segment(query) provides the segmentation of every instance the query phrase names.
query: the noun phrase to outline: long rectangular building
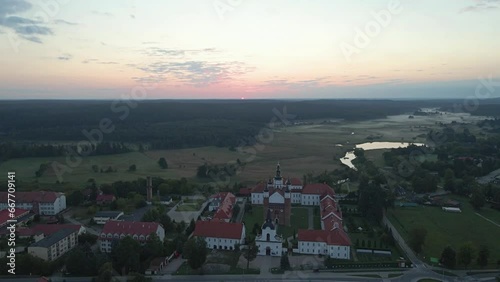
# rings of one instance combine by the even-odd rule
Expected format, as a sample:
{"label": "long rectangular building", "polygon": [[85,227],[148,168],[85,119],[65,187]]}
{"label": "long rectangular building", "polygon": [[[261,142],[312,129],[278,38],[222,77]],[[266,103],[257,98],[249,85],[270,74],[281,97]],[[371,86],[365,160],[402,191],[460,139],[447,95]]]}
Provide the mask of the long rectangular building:
{"label": "long rectangular building", "polygon": [[[14,193],[15,198],[16,208],[33,211],[35,214],[44,215],[55,215],[66,209],[66,198],[64,194],[65,193],[42,191],[37,191],[33,192],[18,192]],[[0,192],[0,211],[8,208],[8,192]]]}
{"label": "long rectangular building", "polygon": [[147,241],[152,233],[156,234],[163,243],[165,236],[165,231],[161,224],[154,222],[135,222],[115,221],[111,220],[106,222],[103,228],[99,238],[100,244],[100,250],[107,253],[111,252],[112,246],[120,240],[128,236],[129,236],[143,245]]}
{"label": "long rectangular building", "polygon": [[42,260],[51,261],[55,260],[72,249],[77,245],[78,241],[78,230],[69,228],[64,228],[32,244],[28,248],[28,253],[32,255],[44,259]]}

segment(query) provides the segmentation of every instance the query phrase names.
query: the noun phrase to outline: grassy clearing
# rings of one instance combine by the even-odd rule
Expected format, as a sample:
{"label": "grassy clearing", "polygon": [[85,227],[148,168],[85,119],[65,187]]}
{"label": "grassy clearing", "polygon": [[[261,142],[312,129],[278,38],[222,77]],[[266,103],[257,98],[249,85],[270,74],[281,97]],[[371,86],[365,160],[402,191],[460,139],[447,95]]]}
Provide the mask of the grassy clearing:
{"label": "grassy clearing", "polygon": [[290,221],[291,221],[291,226],[289,226],[279,225],[278,229],[278,233],[282,235],[284,239],[285,238],[288,238],[292,236],[293,236],[294,232],[297,233],[299,229],[308,229],[309,224],[308,223],[308,210],[307,208],[303,208],[293,207],[292,209],[292,213]]}
{"label": "grassy clearing", "polygon": [[[452,197],[462,203],[462,213],[451,213],[442,211],[439,207],[429,207],[425,206],[400,208],[398,207],[393,210],[389,210],[388,217],[401,234],[407,239],[409,231],[413,228],[419,226],[426,228],[428,232],[422,256],[439,258],[443,248],[450,244],[456,251],[464,243],[470,241],[476,246],[485,245],[490,248],[490,267],[496,266],[496,262],[500,259],[500,246],[497,239],[500,238],[500,228],[478,216],[470,205],[467,198],[457,197]],[[486,208],[480,213],[494,220],[494,211]],[[469,267],[476,267],[474,258],[472,263]]]}
{"label": "grassy clearing", "polygon": [[254,225],[257,224],[260,226],[263,224],[263,220],[264,216],[263,211],[263,206],[258,206],[254,205],[251,212],[245,212],[243,219],[243,221],[245,225],[246,230],[245,230],[247,235],[252,234],[252,230]]}
{"label": "grassy clearing", "polygon": [[200,206],[196,204],[182,204],[177,206],[176,211],[181,212],[189,212],[198,211],[200,208]]}
{"label": "grassy clearing", "polygon": [[[298,126],[278,129],[274,132],[272,141],[259,147],[256,154],[247,154],[236,151],[231,151],[227,148],[205,147],[186,149],[150,151],[144,153],[136,152],[114,155],[84,157],[80,164],[63,175],[64,189],[78,189],[90,178],[94,178],[99,184],[112,182],[120,180],[134,180],[139,177],[152,176],[157,176],[165,178],[182,178],[195,179],[196,168],[206,162],[217,164],[222,164],[239,159],[246,164],[242,172],[231,178],[231,182],[240,182],[253,184],[267,177],[272,173],[278,159],[282,163],[283,175],[300,177],[306,173],[320,173],[326,169],[331,170],[341,166],[339,159],[353,144],[367,142],[367,137],[377,135],[382,136],[380,140],[387,141],[411,141],[420,142],[425,141],[417,136],[436,126],[435,121],[443,121],[450,122],[449,117],[418,117],[409,121],[406,115],[383,119],[355,122],[340,122],[336,124],[322,124]],[[35,171],[39,169],[40,164],[56,162],[66,164],[65,156],[54,158],[30,158],[9,160],[0,164],[0,174],[4,174],[8,171],[16,171],[18,182],[33,183],[39,181],[33,188],[46,189],[58,189],[54,184],[58,179],[53,172],[49,172],[39,178],[35,178]],[[96,173],[91,170],[92,165],[96,165],[105,169],[110,166],[118,171],[111,173]],[[166,157],[169,167],[165,171],[158,166],[157,162],[160,157]],[[137,171],[132,172],[127,171],[131,164],[137,165]],[[335,144],[343,144],[342,147]]]}
{"label": "grassy clearing", "polygon": [[[308,209],[306,208],[292,207],[291,226],[279,225],[277,230],[278,234],[282,234],[284,238],[287,238],[293,236],[293,232],[298,232],[299,229],[308,229]],[[245,212],[243,220],[245,224],[246,234],[251,234],[254,224],[257,223],[260,227],[264,221],[263,206],[258,206],[254,205],[251,212]]]}

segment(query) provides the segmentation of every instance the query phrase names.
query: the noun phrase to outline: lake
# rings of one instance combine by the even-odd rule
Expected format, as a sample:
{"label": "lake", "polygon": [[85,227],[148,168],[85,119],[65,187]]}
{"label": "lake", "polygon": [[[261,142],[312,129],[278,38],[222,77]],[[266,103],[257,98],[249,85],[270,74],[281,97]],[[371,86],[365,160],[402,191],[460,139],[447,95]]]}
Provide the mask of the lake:
{"label": "lake", "polygon": [[[371,150],[383,149],[404,148],[409,146],[410,145],[422,146],[426,144],[420,143],[395,142],[368,142],[366,143],[358,144],[354,147],[356,148],[360,148],[366,151]],[[340,159],[341,162],[351,168],[355,170],[357,170],[355,166],[354,166],[352,162],[356,157],[353,150],[345,154],[345,156]]]}

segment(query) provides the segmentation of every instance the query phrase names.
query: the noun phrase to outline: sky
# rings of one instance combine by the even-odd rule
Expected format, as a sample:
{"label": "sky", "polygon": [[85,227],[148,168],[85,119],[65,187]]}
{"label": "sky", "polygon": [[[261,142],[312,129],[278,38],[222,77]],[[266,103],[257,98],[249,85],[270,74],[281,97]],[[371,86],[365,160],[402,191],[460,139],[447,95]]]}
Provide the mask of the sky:
{"label": "sky", "polygon": [[489,81],[480,94],[481,98],[500,97],[500,0],[348,0],[135,0],[0,0],[0,99],[114,99],[128,96],[149,99],[369,98],[454,98],[478,96],[477,88]]}

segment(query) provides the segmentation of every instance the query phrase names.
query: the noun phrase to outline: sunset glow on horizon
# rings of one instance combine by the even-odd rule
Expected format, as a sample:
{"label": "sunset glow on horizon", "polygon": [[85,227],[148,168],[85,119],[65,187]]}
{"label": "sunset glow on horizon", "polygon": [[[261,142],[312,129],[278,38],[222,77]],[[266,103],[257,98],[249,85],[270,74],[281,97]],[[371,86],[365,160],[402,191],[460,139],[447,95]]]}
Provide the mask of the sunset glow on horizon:
{"label": "sunset glow on horizon", "polygon": [[500,0],[393,1],[389,0],[356,1],[256,0],[189,0],[185,1],[55,0],[47,1],[25,0],[0,0],[0,99],[114,99],[138,86],[147,87],[149,99],[243,99],[280,98],[411,98],[462,97],[472,93],[479,77],[498,79],[500,58]]}

